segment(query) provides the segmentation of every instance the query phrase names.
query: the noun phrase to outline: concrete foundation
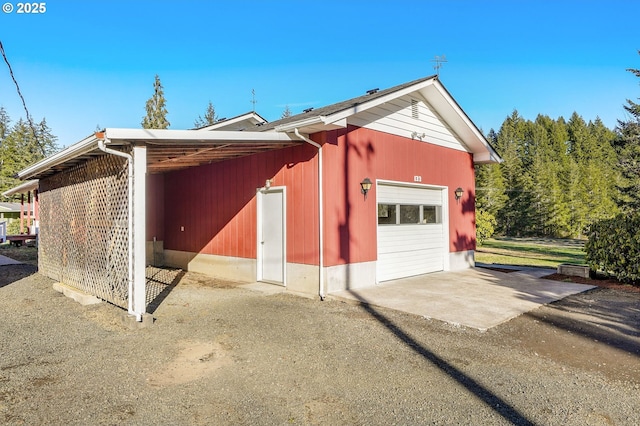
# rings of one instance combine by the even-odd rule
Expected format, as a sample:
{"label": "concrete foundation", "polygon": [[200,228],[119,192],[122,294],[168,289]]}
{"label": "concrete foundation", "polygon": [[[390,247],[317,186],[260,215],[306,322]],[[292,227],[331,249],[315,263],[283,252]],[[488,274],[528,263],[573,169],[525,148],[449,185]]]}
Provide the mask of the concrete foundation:
{"label": "concrete foundation", "polygon": [[103,301],[95,296],[94,296],[83,291],[59,282],[53,284],[53,289],[57,291],[74,300],[82,305],[90,305],[97,304]]}

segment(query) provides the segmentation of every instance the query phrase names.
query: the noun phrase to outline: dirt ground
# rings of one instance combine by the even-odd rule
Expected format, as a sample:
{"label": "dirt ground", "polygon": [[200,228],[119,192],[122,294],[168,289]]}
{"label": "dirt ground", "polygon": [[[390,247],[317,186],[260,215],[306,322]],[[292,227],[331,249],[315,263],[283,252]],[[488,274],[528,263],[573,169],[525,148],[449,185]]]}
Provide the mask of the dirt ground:
{"label": "dirt ground", "polygon": [[287,294],[266,295],[193,273],[183,274],[168,296],[152,307],[155,324],[141,329],[122,321],[123,310],[106,303],[84,307],[52,290],[52,281],[36,273],[34,265],[14,265],[0,268],[0,424],[461,424],[637,425],[640,384],[640,293],[601,287],[542,307],[485,332],[458,327],[412,315],[370,306],[308,299]]}

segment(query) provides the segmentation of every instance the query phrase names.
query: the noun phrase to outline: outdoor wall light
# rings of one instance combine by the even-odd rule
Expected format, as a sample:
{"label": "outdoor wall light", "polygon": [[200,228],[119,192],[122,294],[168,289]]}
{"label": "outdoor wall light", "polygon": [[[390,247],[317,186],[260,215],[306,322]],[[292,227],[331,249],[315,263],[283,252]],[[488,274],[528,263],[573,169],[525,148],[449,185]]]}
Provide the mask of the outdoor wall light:
{"label": "outdoor wall light", "polygon": [[272,181],[271,179],[267,179],[265,182],[265,187],[267,190],[270,189]]}
{"label": "outdoor wall light", "polygon": [[464,194],[464,190],[460,187],[459,187],[454,191],[456,201],[459,203],[459,201],[463,195]]}
{"label": "outdoor wall light", "polygon": [[361,189],[361,193],[364,194],[364,198],[366,201],[368,191],[370,190],[372,185],[372,181],[367,177],[361,182],[360,183]]}

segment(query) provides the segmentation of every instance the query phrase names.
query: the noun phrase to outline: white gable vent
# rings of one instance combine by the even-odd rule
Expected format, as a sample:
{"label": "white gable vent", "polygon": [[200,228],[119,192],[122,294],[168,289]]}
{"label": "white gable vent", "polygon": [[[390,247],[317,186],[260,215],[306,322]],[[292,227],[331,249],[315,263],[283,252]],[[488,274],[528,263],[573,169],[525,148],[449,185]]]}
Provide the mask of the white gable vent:
{"label": "white gable vent", "polygon": [[414,99],[411,99],[411,112],[412,118],[417,119],[419,119],[419,112],[418,105],[418,101]]}

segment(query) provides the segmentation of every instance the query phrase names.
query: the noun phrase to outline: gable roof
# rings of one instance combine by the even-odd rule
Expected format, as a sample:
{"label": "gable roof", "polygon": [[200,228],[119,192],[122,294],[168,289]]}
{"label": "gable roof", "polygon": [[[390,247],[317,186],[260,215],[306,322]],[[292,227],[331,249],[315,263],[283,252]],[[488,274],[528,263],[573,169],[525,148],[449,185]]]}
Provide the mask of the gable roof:
{"label": "gable roof", "polygon": [[309,110],[301,114],[278,120],[258,127],[258,131],[292,132],[296,129],[307,134],[346,127],[349,117],[404,96],[412,94],[420,94],[457,136],[465,147],[474,155],[474,162],[479,163],[502,162],[501,158],[481,132],[451,95],[444,87],[436,75],[432,75],[386,89],[368,91],[367,94],[316,109]]}
{"label": "gable roof", "polygon": [[210,125],[195,129],[194,130],[210,131],[215,130],[234,130],[238,131],[249,130],[255,130],[256,126],[266,123],[268,121],[254,111],[252,111],[230,118],[224,118]]}
{"label": "gable roof", "polygon": [[[451,130],[469,152],[473,153],[474,163],[502,162],[501,158],[475,125],[440,82],[435,74],[383,90],[375,90],[354,98],[269,123],[255,112],[246,113],[197,130],[159,130],[110,128],[102,132],[114,147],[142,143],[149,147],[148,172],[162,172],[214,162],[305,143],[293,134],[296,129],[307,134],[346,127],[349,117],[407,95],[416,95],[424,99]],[[18,172],[18,177],[23,180],[46,177],[95,156],[104,154],[98,147],[99,136],[92,135],[49,157]]]}
{"label": "gable roof", "polygon": [[282,127],[288,124],[302,121],[312,117],[332,116],[339,112],[343,112],[364,104],[375,101],[417,84],[434,79],[437,76],[429,76],[383,90],[374,89],[364,95],[319,108],[315,109],[299,114],[272,122],[260,127],[260,131],[267,131]]}

